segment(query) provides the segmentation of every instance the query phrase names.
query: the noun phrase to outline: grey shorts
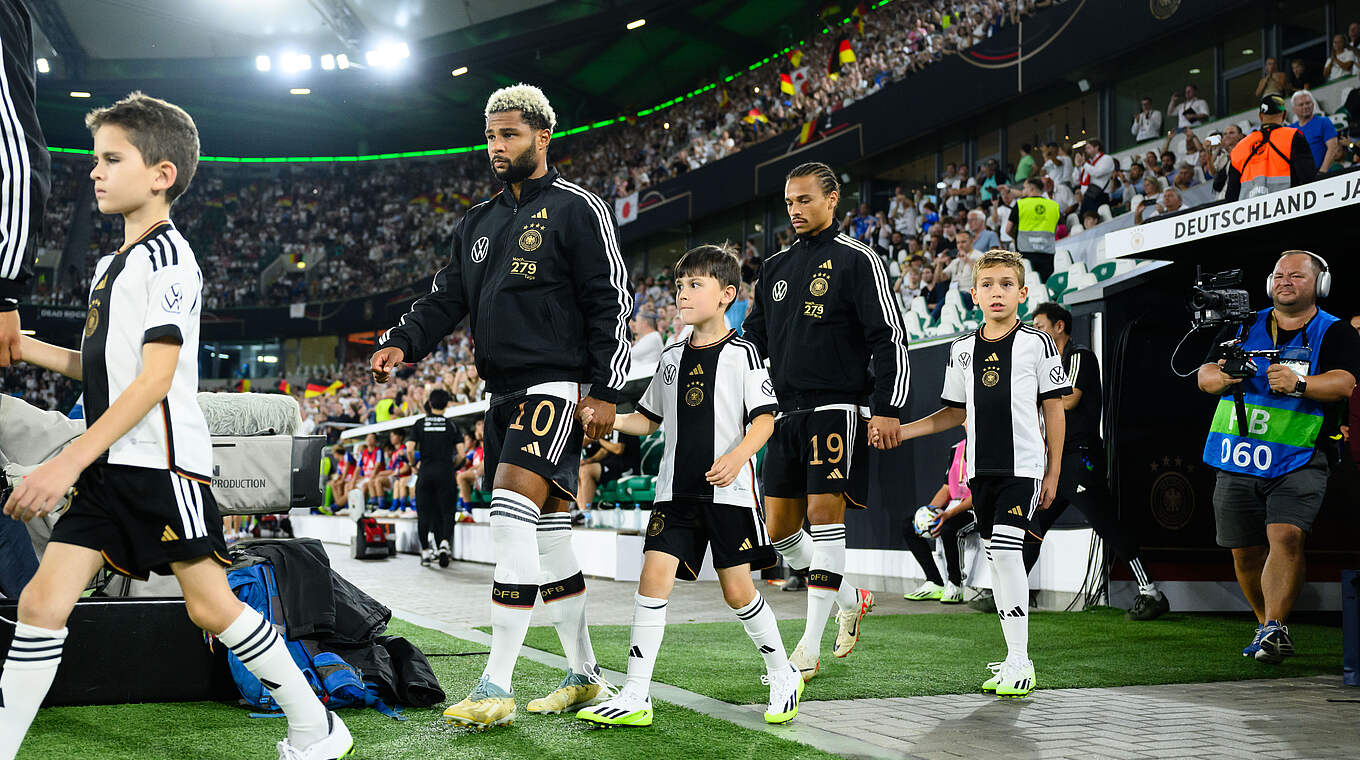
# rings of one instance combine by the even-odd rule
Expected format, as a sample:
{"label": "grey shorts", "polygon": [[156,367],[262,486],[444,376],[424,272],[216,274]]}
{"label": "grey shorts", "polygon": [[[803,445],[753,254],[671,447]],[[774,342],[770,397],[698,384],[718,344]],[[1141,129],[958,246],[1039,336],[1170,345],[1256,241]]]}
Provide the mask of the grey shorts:
{"label": "grey shorts", "polygon": [[1297,526],[1306,533],[1310,530],[1324,499],[1329,472],[1327,458],[1320,452],[1315,452],[1307,464],[1289,473],[1270,479],[1222,471],[1218,473],[1213,498],[1218,544],[1226,548],[1237,548],[1268,545],[1266,526],[1270,524],[1288,524]]}

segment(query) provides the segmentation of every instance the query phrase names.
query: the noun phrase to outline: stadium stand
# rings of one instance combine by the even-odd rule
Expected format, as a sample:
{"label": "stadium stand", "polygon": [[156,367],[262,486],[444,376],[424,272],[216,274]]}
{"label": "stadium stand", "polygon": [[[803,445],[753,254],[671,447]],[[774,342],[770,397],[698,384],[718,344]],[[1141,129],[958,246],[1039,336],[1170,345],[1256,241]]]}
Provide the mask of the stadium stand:
{"label": "stadium stand", "polygon": [[[1213,537],[1212,470],[1199,465],[1197,450],[1203,431],[1180,423],[1200,413],[1207,402],[1165,371],[1165,353],[1183,326],[1182,303],[1191,267],[1249,269],[1253,302],[1263,297],[1256,266],[1283,247],[1324,245],[1339,237],[1344,205],[1313,218],[1325,220],[1300,243],[1268,228],[1230,231],[1211,243],[1196,241],[1144,255],[1137,250],[1108,251],[1105,235],[1222,202],[1231,147],[1258,126],[1254,101],[1258,58],[1280,50],[1278,74],[1266,69],[1256,90],[1275,89],[1287,97],[1306,90],[1317,121],[1332,126],[1341,139],[1318,178],[1330,182],[1360,164],[1360,150],[1350,138],[1351,113],[1360,114],[1360,23],[1344,26],[1342,17],[1357,7],[1342,0],[1311,3],[1306,12],[1263,1],[1233,27],[1252,43],[1216,28],[1197,49],[1208,62],[1184,66],[1179,52],[1168,53],[1159,23],[1183,40],[1194,30],[1184,18],[1212,18],[1216,27],[1228,27],[1227,17],[1250,3],[1168,2],[1137,3],[1138,48],[1111,39],[1122,60],[1070,61],[1071,74],[1051,74],[1032,90],[1023,77],[1001,104],[978,102],[965,75],[942,84],[931,75],[966,61],[983,69],[1017,69],[1068,55],[1064,48],[1075,45],[1066,23],[1075,19],[1089,46],[1098,13],[1133,18],[1135,11],[1073,0],[884,0],[864,3],[824,3],[805,13],[807,29],[781,30],[775,48],[806,33],[809,38],[750,66],[735,84],[727,66],[684,75],[709,84],[648,115],[633,111],[594,125],[586,106],[560,117],[570,131],[553,139],[549,159],[566,177],[599,195],[610,207],[630,200],[643,211],[639,225],[618,228],[633,294],[633,318],[655,325],[662,346],[681,339],[686,328],[677,307],[672,266],[677,253],[700,242],[731,242],[740,253],[742,282],[726,323],[739,331],[764,261],[795,243],[780,193],[770,190],[796,162],[826,160],[843,180],[836,229],[870,248],[883,261],[911,351],[910,399],[902,414],[923,415],[938,407],[941,369],[952,356],[951,339],[977,329],[984,321],[969,292],[976,265],[990,248],[1017,249],[1013,229],[1026,177],[1042,180],[1044,197],[1059,205],[1050,275],[1041,276],[1031,260],[1023,261],[1029,297],[1019,305],[1018,317],[1029,321],[1044,301],[1068,306],[1075,318],[1064,327],[1073,344],[1090,343],[1104,391],[1095,391],[1096,427],[1109,445],[1109,469],[1116,502],[1108,505],[1148,549],[1149,562],[1177,614],[1162,621],[1151,635],[1134,630],[1098,608],[1083,616],[1040,613],[1033,616],[1035,660],[1044,657],[1045,681],[1037,697],[1056,704],[1065,691],[1088,695],[1090,686],[1260,678],[1260,665],[1238,668],[1238,648],[1247,642],[1247,616],[1207,624],[1192,612],[1248,609],[1237,593],[1232,567]],[[289,517],[231,515],[223,523],[230,544],[275,531],[327,541],[336,572],[345,572],[402,616],[433,627],[456,617],[456,631],[480,648],[492,639],[470,626],[485,624],[485,611],[465,612],[461,597],[470,584],[458,573],[418,575],[435,579],[441,596],[454,588],[460,599],[431,601],[406,569],[416,561],[398,555],[390,563],[361,561],[361,543],[410,555],[418,522],[412,509],[403,510],[398,488],[355,496],[362,447],[377,446],[368,460],[381,472],[402,446],[396,434],[410,429],[434,389],[446,390],[452,398],[446,415],[467,435],[458,472],[460,522],[450,551],[461,572],[490,576],[490,570],[472,563],[494,563],[490,477],[466,489],[481,460],[480,424],[491,403],[475,364],[477,347],[465,326],[454,330],[429,355],[414,363],[395,367],[387,383],[376,383],[368,358],[380,344],[379,333],[430,287],[431,276],[445,263],[456,227],[472,207],[502,191],[488,170],[485,153],[473,146],[453,155],[422,157],[277,158],[267,163],[233,163],[239,159],[201,162],[191,191],[173,206],[175,223],[192,245],[203,272],[203,340],[199,357],[200,389],[284,393],[297,400],[302,420],[297,435],[326,437],[320,504],[294,509]],[[904,696],[897,684],[881,687],[881,673],[855,670],[862,683],[846,687],[844,703],[829,689],[804,706],[810,729],[797,740],[837,755],[899,757],[904,749],[928,758],[971,749],[977,755],[1088,757],[1093,737],[1103,742],[1115,719],[1082,714],[1092,724],[1075,746],[1031,746],[1030,737],[980,730],[977,715],[949,712],[970,699],[951,692],[972,688],[986,673],[950,671],[947,696],[934,684],[920,691],[931,704],[895,700],[890,709],[857,699]],[[53,154],[52,193],[45,211],[39,272],[32,297],[23,323],[69,327],[66,337],[78,343],[97,259],[123,243],[122,220],[99,213],[87,175],[90,157],[61,151]],[[938,485],[940,438],[920,446],[904,445],[896,452],[875,452],[873,507],[846,520],[844,579],[880,593],[882,607],[866,629],[872,646],[903,641],[882,614],[920,610],[893,596],[910,587],[921,569],[894,542],[930,484]],[[586,530],[571,534],[582,572],[592,586],[638,579],[665,440],[660,431],[641,438],[639,466],[598,486]],[[1142,584],[1112,558],[1113,542],[1087,529],[1089,519],[1069,512],[1045,540],[1044,554],[1032,572],[1025,609],[1050,610],[1125,604]],[[1338,514],[1346,484],[1359,482],[1350,471],[1334,478],[1316,537],[1310,544],[1309,572],[1299,609],[1309,615],[1332,615],[1342,603],[1334,575],[1355,552],[1341,544],[1355,518]],[[1331,688],[1341,647],[1331,616],[1321,625],[1302,615],[1294,625],[1304,656],[1291,660],[1291,687]],[[28,366],[0,372],[0,392],[39,407],[79,416],[81,384]],[[1252,680],[1236,711],[1221,711],[1223,722],[1241,721],[1193,746],[1195,756],[1215,757],[1225,744],[1252,739],[1258,731],[1261,697],[1280,693]],[[1300,717],[1306,709],[1282,699],[1270,707],[1296,719],[1268,738],[1297,744],[1261,749],[1287,756],[1344,756],[1323,731]],[[1214,87],[1204,87],[1208,114],[1194,113],[1195,94],[1186,89],[1160,110],[1161,89],[1153,89],[1152,111],[1124,121],[1134,87],[1196,73],[1211,66]],[[901,133],[866,150],[865,132],[891,132],[864,110],[904,102],[941,110],[941,124],[927,134]],[[745,168],[723,176],[716,172],[750,163],[755,186],[743,208],[681,212],[678,200],[705,192],[713,177],[736,176],[745,184],[750,178]],[[909,618],[924,631],[922,655],[942,670],[963,656],[982,662],[977,652],[960,653],[976,637],[975,628],[938,616],[947,621],[932,628]],[[728,708],[706,695],[716,693],[703,671],[717,628],[699,637],[679,625],[679,641],[699,663],[683,686],[706,696],[691,703],[711,710]],[[1105,693],[1110,703],[1126,699],[1148,737],[1164,733],[1172,710],[1194,709],[1192,704],[1149,702],[1146,692]],[[984,607],[996,582],[979,540],[965,552],[969,594]],[[867,646],[849,665],[827,659],[818,689],[871,656],[885,658],[898,672],[916,671],[921,663],[891,660],[902,653],[876,653]],[[627,413],[656,368],[635,362],[620,397],[619,412]],[[595,633],[626,658],[599,660],[604,667],[632,667],[627,631]],[[592,598],[592,624],[627,623],[621,604]],[[1115,659],[1105,651],[1115,636],[1130,647],[1143,647],[1147,666]],[[1185,685],[1186,699],[1220,706],[1238,698],[1204,683],[1202,694]],[[1129,387],[1141,381],[1174,413],[1135,404]],[[898,730],[902,715],[926,715],[922,725],[954,726],[931,736],[914,723],[890,737],[875,730]],[[1071,634],[1067,680],[1049,677],[1059,645]],[[860,129],[858,152],[816,141]],[[411,748],[375,749],[378,730],[356,723],[365,730],[366,749],[408,758]],[[1022,26],[1043,29],[1037,50],[1020,50]],[[843,705],[872,713],[871,718],[834,714],[828,720],[818,710]],[[1323,307],[1354,302],[1350,278]],[[526,647],[551,647],[551,632],[531,631]],[[1028,721],[1024,734],[1062,730],[1051,721]],[[538,81],[551,98],[573,81],[566,73],[559,82]],[[474,658],[449,657],[437,664],[441,676]],[[48,709],[34,726],[49,726],[44,749],[51,746],[53,720]],[[505,60],[492,59],[485,68],[505,65],[510,82],[522,77]],[[726,703],[759,701],[763,694],[719,697]],[[497,756],[522,752],[522,746],[489,746]],[[781,584],[786,571],[775,567],[761,580]],[[1178,750],[1192,728],[1185,726],[1184,735],[1157,748]],[[727,739],[709,731],[709,747],[727,749]],[[1330,250],[1328,254],[1343,274],[1356,270]],[[575,753],[580,736],[552,739]],[[1147,430],[1163,416],[1176,416],[1176,425]],[[1326,20],[1309,27],[1296,19],[1313,13]],[[668,205],[674,217],[663,223],[653,210]],[[716,579],[710,560],[697,575],[703,580]],[[422,633],[411,640],[450,652]],[[728,609],[698,620],[729,621]],[[157,701],[164,694],[140,695],[122,701]],[[1135,747],[1147,737],[1126,738],[1117,747]],[[1065,113],[1068,108],[1090,114],[1093,123]],[[439,622],[424,614],[444,615],[452,605],[460,609]],[[761,448],[752,470],[759,475],[766,450]],[[734,742],[746,752],[776,749]],[[631,758],[648,743],[642,741],[622,753]],[[1105,195],[1092,203],[1093,188],[1104,183]],[[221,699],[195,691],[184,699]],[[655,680],[672,684],[672,673],[660,673]],[[995,639],[993,614],[987,616],[988,632]],[[186,637],[197,651],[199,630]],[[1296,99],[1285,123],[1298,118]],[[706,14],[713,4],[698,3],[695,9]],[[449,743],[448,735],[419,740]],[[856,737],[834,731],[840,722]],[[459,669],[459,680],[476,676]],[[620,756],[604,747],[601,757]],[[331,318],[352,305],[345,318]],[[1036,115],[1055,102],[1051,114]],[[394,99],[405,94],[393,84]],[[664,4],[646,4],[650,13]],[[516,684],[516,693],[534,688]],[[658,717],[672,708],[659,705]],[[357,153],[370,150],[361,140]],[[849,110],[855,117],[838,121]]]}

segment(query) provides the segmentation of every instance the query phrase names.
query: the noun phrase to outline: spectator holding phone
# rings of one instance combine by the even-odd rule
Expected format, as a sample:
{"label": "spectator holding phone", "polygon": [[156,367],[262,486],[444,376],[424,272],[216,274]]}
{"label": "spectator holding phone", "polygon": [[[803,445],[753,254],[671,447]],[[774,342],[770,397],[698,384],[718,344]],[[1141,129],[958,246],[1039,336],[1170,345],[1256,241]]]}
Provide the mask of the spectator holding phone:
{"label": "spectator holding phone", "polygon": [[1207,121],[1210,117],[1207,101],[1198,97],[1196,84],[1186,84],[1184,91],[1184,98],[1179,94],[1173,93],[1167,109],[1168,119],[1177,119],[1177,129],[1188,129],[1201,122]]}
{"label": "spectator holding phone", "polygon": [[1244,136],[1240,128],[1233,123],[1224,128],[1221,138],[1215,144],[1214,139],[1215,135],[1210,135],[1210,164],[1213,174],[1213,188],[1216,193],[1221,193],[1226,186],[1231,153],[1233,149]]}
{"label": "spectator holding phone", "polygon": [[1330,54],[1323,68],[1323,76],[1329,82],[1343,77],[1360,73],[1360,66],[1355,51],[1348,46],[1344,35],[1338,34],[1333,36]]}
{"label": "spectator holding phone", "polygon": [[1140,224],[1156,215],[1157,209],[1157,202],[1162,193],[1162,185],[1156,177],[1148,175],[1144,179],[1144,195],[1134,197],[1131,201],[1131,209],[1135,215],[1135,223]]}
{"label": "spectator holding phone", "polygon": [[[1161,113],[1154,110],[1151,97],[1144,95],[1141,99],[1141,110],[1135,116],[1129,132],[1134,135],[1136,142],[1142,142],[1156,138],[1161,132],[1163,122]],[[1017,179],[1021,179],[1017,173]]]}
{"label": "spectator holding phone", "polygon": [[1285,74],[1279,69],[1277,59],[1273,57],[1268,57],[1265,62],[1261,79],[1259,80],[1256,90],[1256,96],[1259,98],[1269,94],[1283,94],[1287,84]]}
{"label": "spectator holding phone", "polygon": [[1103,143],[1098,139],[1091,137],[1083,148],[1087,163],[1082,167],[1080,178],[1081,208],[1082,212],[1097,210],[1100,205],[1110,203],[1110,194],[1115,168],[1114,160],[1103,151]]}

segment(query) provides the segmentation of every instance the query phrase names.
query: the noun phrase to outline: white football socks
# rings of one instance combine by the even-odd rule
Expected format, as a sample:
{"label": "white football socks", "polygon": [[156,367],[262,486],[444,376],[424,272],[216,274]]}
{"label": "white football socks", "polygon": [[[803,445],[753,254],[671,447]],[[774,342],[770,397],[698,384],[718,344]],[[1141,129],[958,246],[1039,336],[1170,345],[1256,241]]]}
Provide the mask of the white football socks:
{"label": "white football socks", "polygon": [[318,699],[290,654],[283,638],[255,609],[243,605],[242,611],[233,623],[216,636],[265,687],[288,718],[288,740],[295,748],[305,748],[325,738],[330,730],[326,709]]}
{"label": "white football socks", "polygon": [[794,570],[805,571],[810,567],[813,557],[813,544],[811,536],[806,532],[800,529],[790,536],[773,543],[774,548],[783,558],[788,566]]}
{"label": "white football socks", "polygon": [[14,636],[0,672],[0,760],[13,760],[40,706],[52,684],[62,657],[64,643],[68,632],[65,627],[55,631],[21,623],[16,624]]}
{"label": "white football socks", "polygon": [[556,629],[571,671],[581,675],[596,675],[596,663],[586,621],[586,595],[585,580],[572,546],[571,517],[568,512],[543,514],[537,526],[537,538],[541,577],[540,592],[550,619]]}
{"label": "white football socks", "polygon": [[1149,578],[1141,562],[1141,558],[1135,557],[1129,560],[1128,564],[1138,586],[1140,594],[1151,596],[1156,596],[1158,592],[1157,586]]}
{"label": "white football socks", "polygon": [[1029,584],[1023,558],[1024,529],[1008,525],[995,525],[987,547],[993,575],[993,594],[1008,650],[1007,660],[1021,662],[1027,661]]}
{"label": "white football socks", "polygon": [[667,600],[635,594],[635,606],[633,618],[626,679],[624,688],[641,696],[648,696],[653,672],[665,628]]}
{"label": "white football socks", "polygon": [[758,649],[765,663],[769,675],[776,676],[788,670],[789,666],[785,650],[780,635],[774,613],[758,591],[754,598],[746,605],[733,611],[741,621],[746,632]]}
{"label": "white football socks", "polygon": [[810,656],[819,656],[821,641],[829,615],[842,587],[845,558],[845,529],[843,524],[812,525],[811,534],[813,549],[812,560],[807,579],[808,591],[808,613],[805,630],[799,644]]}
{"label": "white football socks", "polygon": [[490,517],[492,540],[496,561],[493,577],[492,644],[483,676],[508,693],[512,693],[512,677],[515,664],[528,628],[533,608],[539,592],[540,570],[539,554],[535,534],[540,515],[537,505],[526,496],[506,489],[494,489]]}

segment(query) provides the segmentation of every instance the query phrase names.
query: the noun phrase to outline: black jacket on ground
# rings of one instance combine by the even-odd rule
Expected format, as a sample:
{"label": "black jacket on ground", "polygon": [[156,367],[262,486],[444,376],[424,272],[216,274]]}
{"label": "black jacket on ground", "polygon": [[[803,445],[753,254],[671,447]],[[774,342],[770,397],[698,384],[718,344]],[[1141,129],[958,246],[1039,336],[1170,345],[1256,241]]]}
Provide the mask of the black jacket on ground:
{"label": "black jacket on ground", "polygon": [[400,347],[407,363],[425,356],[467,316],[469,320],[477,367],[490,393],[508,393],[549,381],[591,382],[591,397],[615,403],[630,366],[630,336],[627,323],[632,311],[632,292],[618,242],[613,212],[597,196],[564,179],[551,167],[544,177],[524,181],[518,201],[508,189],[471,209],[456,228],[450,261],[434,278],[432,291],[414,303],[398,325],[382,335],[378,347]]}
{"label": "black jacket on ground", "polygon": [[834,224],[818,234],[800,237],[786,250],[765,258],[755,288],[753,305],[743,324],[744,335],[769,359],[770,373],[781,412],[805,411],[827,404],[869,404],[874,415],[898,418],[906,405],[909,383],[906,331],[881,259],[871,248],[837,231]]}
{"label": "black jacket on ground", "polygon": [[261,559],[273,564],[285,626],[288,640],[314,639],[337,645],[369,644],[384,631],[391,616],[390,610],[332,571],[324,548],[318,539],[256,540],[240,545],[239,554]]}
{"label": "black jacket on ground", "polygon": [[390,610],[334,572],[320,540],[310,539],[258,540],[240,545],[234,552],[237,567],[265,561],[273,566],[281,609],[275,611],[275,619],[284,619],[287,639],[301,642],[310,653],[332,652],[362,672],[364,680],[377,686],[380,699],[400,705],[423,708],[442,702],[446,698],[424,653],[402,637],[382,635],[391,616]]}

